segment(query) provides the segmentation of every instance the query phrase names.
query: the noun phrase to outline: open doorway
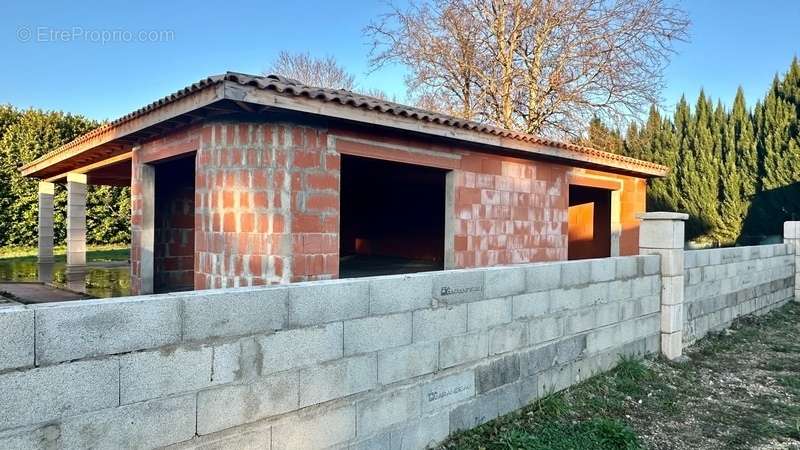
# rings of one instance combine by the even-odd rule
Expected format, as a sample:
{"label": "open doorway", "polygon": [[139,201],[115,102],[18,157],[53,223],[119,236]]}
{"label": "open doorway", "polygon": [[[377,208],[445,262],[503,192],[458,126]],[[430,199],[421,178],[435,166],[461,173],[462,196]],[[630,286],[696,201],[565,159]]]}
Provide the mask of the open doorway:
{"label": "open doorway", "polygon": [[444,256],[445,202],[445,186],[446,170],[360,157],[343,155],[341,167],[340,232],[340,278],[417,272],[442,269]]}
{"label": "open doorway", "polygon": [[609,257],[611,252],[611,191],[606,189],[569,185],[568,233],[568,260]]}
{"label": "open doorway", "polygon": [[178,158],[155,164],[154,252],[153,259],[154,270],[153,283],[154,292],[167,292],[194,289],[194,235],[195,195],[195,152]]}

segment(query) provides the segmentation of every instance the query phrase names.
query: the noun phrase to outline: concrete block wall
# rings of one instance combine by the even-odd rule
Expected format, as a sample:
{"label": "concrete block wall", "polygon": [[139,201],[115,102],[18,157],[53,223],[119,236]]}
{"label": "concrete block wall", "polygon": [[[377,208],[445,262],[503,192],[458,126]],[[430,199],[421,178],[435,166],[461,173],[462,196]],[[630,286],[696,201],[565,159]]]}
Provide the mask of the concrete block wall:
{"label": "concrete block wall", "polygon": [[0,310],[0,338],[0,368],[0,448],[265,448],[269,449],[372,448],[421,448],[441,441],[453,431],[475,426],[616,365],[619,355],[659,351],[660,291],[659,256],[632,256],[593,260],[473,269],[346,280],[318,281],[279,286],[213,290],[111,299],[11,307]]}
{"label": "concrete block wall", "polygon": [[684,255],[684,323],[683,338],[684,346],[689,345],[712,331],[719,331],[728,327],[735,318],[750,314],[763,314],[786,303],[794,298],[795,280],[795,258],[793,246],[785,244],[688,251]]}

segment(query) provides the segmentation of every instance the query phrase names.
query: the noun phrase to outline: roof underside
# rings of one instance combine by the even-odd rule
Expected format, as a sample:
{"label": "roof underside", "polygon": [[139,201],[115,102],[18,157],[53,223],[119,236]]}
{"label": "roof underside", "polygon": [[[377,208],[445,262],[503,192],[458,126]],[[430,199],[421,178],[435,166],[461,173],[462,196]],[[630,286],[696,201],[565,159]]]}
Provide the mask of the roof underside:
{"label": "roof underside", "polygon": [[[88,167],[90,183],[124,185],[130,176],[130,160],[125,158],[134,146],[188,125],[233,114],[262,114],[271,112],[292,111],[330,119],[383,127],[400,131],[471,143],[488,152],[509,151],[529,157],[557,160],[571,165],[594,168],[645,177],[664,176],[668,170],[664,166],[572,144],[516,132],[361,95],[350,91],[315,88],[284,77],[273,75],[262,77],[229,72],[223,75],[209,77],[92,131],[20,168],[22,175],[56,181],[68,172]],[[105,166],[103,161],[115,161]]]}

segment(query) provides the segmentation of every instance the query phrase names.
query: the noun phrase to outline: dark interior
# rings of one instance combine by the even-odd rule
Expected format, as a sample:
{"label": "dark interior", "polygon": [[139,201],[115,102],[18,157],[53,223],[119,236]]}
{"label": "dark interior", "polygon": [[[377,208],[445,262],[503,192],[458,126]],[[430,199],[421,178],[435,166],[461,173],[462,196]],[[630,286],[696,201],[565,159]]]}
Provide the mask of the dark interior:
{"label": "dark interior", "polygon": [[344,155],[341,168],[340,251],[340,278],[438,270],[443,269],[444,249],[445,180],[447,171],[433,168]]}
{"label": "dark interior", "polygon": [[569,185],[568,236],[568,259],[572,260],[579,259],[610,257],[611,235],[611,190],[573,185]]}
{"label": "dark interior", "polygon": [[193,289],[194,281],[194,209],[195,187],[195,153],[155,165],[155,214],[154,281],[154,292],[168,292]]}

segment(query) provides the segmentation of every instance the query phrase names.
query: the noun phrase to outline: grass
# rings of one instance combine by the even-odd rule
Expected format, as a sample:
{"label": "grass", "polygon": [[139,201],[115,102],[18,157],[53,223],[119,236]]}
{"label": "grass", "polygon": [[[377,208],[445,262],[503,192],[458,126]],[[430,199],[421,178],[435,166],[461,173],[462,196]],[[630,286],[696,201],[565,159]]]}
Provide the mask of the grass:
{"label": "grass", "polygon": [[[87,261],[126,261],[129,257],[129,247],[125,245],[116,244],[118,245],[107,245],[89,246],[87,249]],[[0,249],[0,263],[5,262],[36,262],[37,256],[37,248],[33,247],[5,247]],[[54,248],[54,254],[56,261],[61,261],[65,260],[66,246],[59,246]]]}
{"label": "grass", "polygon": [[440,449],[523,450],[558,449],[701,449],[800,448],[800,305],[792,302],[763,317],[739,320],[726,332],[703,339],[688,350],[689,363],[674,363],[652,357],[642,360],[623,358],[615,369],[561,392],[547,396],[517,412],[501,417],[474,429],[454,435]]}

